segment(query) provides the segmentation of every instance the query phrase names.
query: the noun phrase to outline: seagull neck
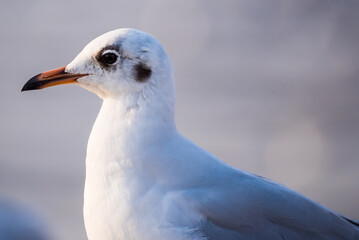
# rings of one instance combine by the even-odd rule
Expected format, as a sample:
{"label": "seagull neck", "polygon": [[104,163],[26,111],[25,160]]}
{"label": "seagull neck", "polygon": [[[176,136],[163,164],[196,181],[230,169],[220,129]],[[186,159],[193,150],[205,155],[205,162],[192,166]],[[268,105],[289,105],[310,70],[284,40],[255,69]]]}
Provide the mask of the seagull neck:
{"label": "seagull neck", "polygon": [[113,122],[114,124],[118,124],[119,128],[123,128],[128,131],[130,129],[136,130],[136,128],[145,130],[141,128],[146,128],[146,132],[150,132],[152,131],[156,132],[161,129],[166,130],[175,129],[174,112],[174,103],[170,103],[152,98],[147,98],[140,93],[135,95],[104,99],[99,116],[99,120],[105,121],[107,120]]}
{"label": "seagull neck", "polygon": [[174,121],[173,111],[169,106],[165,107],[158,104],[162,109],[158,112],[158,108],[152,108],[147,105],[154,102],[146,100],[147,101],[128,99],[105,99],[102,106],[91,133],[88,145],[87,154],[87,166],[92,166],[105,165],[106,162],[117,162],[121,165],[124,161],[124,166],[130,162],[131,166],[137,164],[140,166],[143,163],[137,161],[139,155],[144,153],[149,150],[148,146],[157,146],[162,142],[166,141],[177,132]]}

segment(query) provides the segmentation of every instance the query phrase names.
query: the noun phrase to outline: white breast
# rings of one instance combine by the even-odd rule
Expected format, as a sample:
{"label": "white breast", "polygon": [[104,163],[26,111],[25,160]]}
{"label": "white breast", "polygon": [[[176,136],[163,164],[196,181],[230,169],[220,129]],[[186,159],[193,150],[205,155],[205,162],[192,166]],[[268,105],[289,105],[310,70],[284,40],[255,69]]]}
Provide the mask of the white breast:
{"label": "white breast", "polygon": [[[154,171],[162,171],[159,160],[161,153],[159,140],[147,138],[144,132],[137,139],[138,133],[131,132],[131,128],[127,125],[124,131],[120,130],[122,123],[114,120],[121,111],[114,111],[113,103],[104,103],[98,118],[94,126],[89,142],[86,163],[86,176],[84,206],[84,216],[86,229],[89,240],[148,239],[182,239],[206,239],[197,234],[195,226],[199,225],[202,219],[200,214],[195,210],[196,206],[192,205],[185,197],[186,189],[172,189],[158,182],[168,182],[155,178]],[[135,129],[142,129],[137,125]],[[150,149],[147,144],[152,144]],[[157,135],[162,135],[159,131]]]}

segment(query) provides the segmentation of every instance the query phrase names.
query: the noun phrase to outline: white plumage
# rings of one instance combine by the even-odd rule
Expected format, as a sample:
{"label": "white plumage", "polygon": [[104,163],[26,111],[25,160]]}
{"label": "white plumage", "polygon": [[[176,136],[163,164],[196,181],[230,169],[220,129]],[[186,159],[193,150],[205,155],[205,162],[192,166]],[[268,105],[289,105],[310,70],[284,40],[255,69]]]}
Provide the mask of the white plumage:
{"label": "white plumage", "polygon": [[183,137],[176,129],[174,118],[175,91],[173,72],[170,60],[160,43],[151,35],[132,29],[119,29],[100,36],[87,45],[81,53],[66,67],[65,72],[77,77],[77,84],[95,93],[103,99],[103,105],[92,130],[87,149],[85,194],[84,203],[84,216],[87,235],[90,240],[106,240],[125,239],[129,240],[162,239],[168,240],[243,239],[267,240],[282,239],[298,240],[307,239],[350,240],[359,239],[359,229],[357,224],[306,198],[299,194],[271,181],[231,167]]}

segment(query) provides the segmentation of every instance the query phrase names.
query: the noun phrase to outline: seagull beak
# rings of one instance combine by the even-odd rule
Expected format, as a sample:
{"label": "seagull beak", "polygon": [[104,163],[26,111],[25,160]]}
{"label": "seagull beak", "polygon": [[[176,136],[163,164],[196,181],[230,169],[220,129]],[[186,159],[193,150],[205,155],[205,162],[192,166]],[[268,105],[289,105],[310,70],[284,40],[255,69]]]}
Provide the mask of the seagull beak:
{"label": "seagull beak", "polygon": [[89,74],[76,74],[64,72],[66,67],[67,66],[41,73],[35,76],[28,81],[23,87],[21,91],[35,90],[63,84],[68,84],[76,82],[77,79],[85,76]]}

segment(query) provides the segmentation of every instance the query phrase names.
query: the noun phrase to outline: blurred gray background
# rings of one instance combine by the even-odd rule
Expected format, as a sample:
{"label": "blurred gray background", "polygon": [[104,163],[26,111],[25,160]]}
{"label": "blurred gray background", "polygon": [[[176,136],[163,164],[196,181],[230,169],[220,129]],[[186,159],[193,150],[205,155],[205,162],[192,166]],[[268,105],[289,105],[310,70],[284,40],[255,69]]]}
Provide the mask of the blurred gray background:
{"label": "blurred gray background", "polygon": [[0,97],[0,195],[27,206],[44,218],[56,239],[86,239],[82,216],[83,188],[85,176],[85,155],[87,140],[101,104],[98,97],[76,86],[62,86],[39,91],[19,93],[22,86],[30,77],[40,72],[63,66],[70,62],[89,41],[103,33],[120,27],[134,27],[155,35],[165,46],[174,64],[177,90],[177,104],[176,119],[179,130],[190,139],[233,166],[270,178],[296,190],[340,213],[355,218],[359,218],[359,22],[359,2],[352,0],[341,1],[327,0],[280,0],[186,1],[144,0],[91,2],[87,1],[1,0],[0,5],[0,53]]}

